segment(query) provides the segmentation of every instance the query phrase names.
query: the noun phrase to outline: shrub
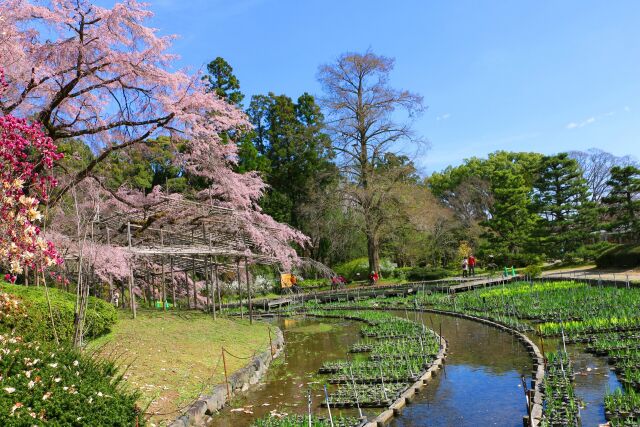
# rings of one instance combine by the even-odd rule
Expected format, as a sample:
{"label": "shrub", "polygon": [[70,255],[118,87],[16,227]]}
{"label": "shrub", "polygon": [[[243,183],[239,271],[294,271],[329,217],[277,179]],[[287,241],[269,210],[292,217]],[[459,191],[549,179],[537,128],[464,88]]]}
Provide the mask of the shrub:
{"label": "shrub", "polygon": [[[362,257],[347,262],[334,267],[334,271],[338,274],[343,276],[348,280],[368,280],[370,272],[368,262],[368,258]],[[387,259],[380,259],[380,274],[384,277],[391,277],[398,264],[396,264]]]}
{"label": "shrub", "polygon": [[0,334],[0,347],[4,352],[0,361],[0,371],[3,375],[0,381],[0,426],[58,425],[73,426],[115,426],[136,425],[136,417],[143,424],[144,418],[138,415],[136,406],[137,394],[127,390],[113,363],[105,361],[94,360],[68,347],[55,348],[50,344],[42,344],[34,341],[25,343],[21,338]]}
{"label": "shrub", "polygon": [[300,280],[298,283],[299,286],[303,288],[307,287],[318,286],[325,286],[330,285],[331,282],[330,279],[322,278],[318,278],[320,279],[308,279]]}
{"label": "shrub", "polygon": [[538,277],[541,275],[542,271],[542,265],[540,264],[531,264],[524,269],[523,273],[528,276],[533,277]]}
{"label": "shrub", "polygon": [[[512,266],[517,267],[525,267],[529,265],[542,263],[543,259],[541,255],[536,254],[520,253],[505,253],[501,254],[496,254],[494,260],[500,270],[505,266],[510,267]],[[487,258],[486,260],[481,260],[481,261],[489,262]]]}
{"label": "shrub", "polygon": [[407,272],[406,275],[407,280],[412,281],[422,281],[443,279],[449,275],[448,271],[444,269],[438,268],[416,267]]}
{"label": "shrub", "polygon": [[582,261],[594,261],[605,252],[613,247],[617,246],[609,242],[604,241],[593,244],[585,245],[581,246],[572,253],[572,257],[578,259]]}
{"label": "shrub", "polygon": [[414,267],[398,267],[393,271],[392,276],[394,278],[401,280],[406,280],[407,278],[407,274],[411,271],[412,271]]}
{"label": "shrub", "polygon": [[634,245],[619,245],[609,249],[602,253],[596,260],[596,265],[600,268],[620,267],[629,268],[640,266],[640,244]]}
{"label": "shrub", "polygon": [[[14,330],[16,335],[22,336],[26,340],[52,341],[54,337],[44,287],[28,287],[16,285],[2,284],[0,288],[0,293],[4,291],[16,298],[20,307],[25,311],[23,316],[14,316],[4,319],[0,318],[0,331],[7,331]],[[75,295],[53,288],[48,288],[56,331],[61,342],[71,342],[74,330],[74,317]],[[115,308],[110,304],[97,298],[89,297],[85,323],[85,337],[89,339],[108,333],[117,320],[117,314]]]}

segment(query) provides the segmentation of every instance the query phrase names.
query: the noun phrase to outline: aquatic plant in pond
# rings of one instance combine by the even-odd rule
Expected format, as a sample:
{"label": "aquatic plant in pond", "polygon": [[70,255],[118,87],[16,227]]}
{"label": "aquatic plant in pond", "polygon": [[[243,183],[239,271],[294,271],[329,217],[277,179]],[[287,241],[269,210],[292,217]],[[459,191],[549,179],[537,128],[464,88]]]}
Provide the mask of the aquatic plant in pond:
{"label": "aquatic plant in pond", "polygon": [[353,427],[357,426],[361,423],[357,418],[340,416],[334,417],[331,421],[326,418],[320,418],[316,416],[312,416],[310,421],[308,416],[298,415],[290,415],[271,413],[271,415],[255,420],[251,427],[329,427],[333,425],[335,427]]}
{"label": "aquatic plant in pond", "polygon": [[361,333],[366,339],[361,345],[355,344],[351,350],[357,353],[369,353],[357,359],[349,360],[325,361],[319,370],[319,374],[330,374],[325,381],[338,386],[329,396],[330,404],[342,407],[368,406],[373,407],[382,407],[390,405],[402,391],[418,380],[433,363],[441,347],[441,340],[433,331],[418,323],[397,317],[385,312],[334,310],[325,311],[315,309],[306,313],[318,316],[357,319],[365,322],[361,329]]}
{"label": "aquatic plant in pond", "polygon": [[574,393],[573,384],[573,369],[565,351],[556,353],[547,353],[547,367],[543,384],[544,390],[543,416],[541,426],[545,427],[550,426],[565,426],[578,427],[581,425],[580,420],[578,402]]}
{"label": "aquatic plant in pond", "polygon": [[333,407],[354,407],[358,406],[365,407],[385,407],[390,405],[399,397],[402,392],[408,388],[409,384],[405,383],[392,383],[362,384],[356,383],[355,385],[349,384],[339,385],[337,389],[330,396],[330,405]]}
{"label": "aquatic plant in pond", "polygon": [[[368,308],[372,307],[392,309],[403,308],[427,308],[460,313],[485,318],[523,332],[535,332],[543,337],[564,336],[567,343],[588,343],[586,350],[600,356],[607,356],[625,387],[620,393],[640,387],[640,289],[596,286],[572,281],[552,281],[548,282],[517,282],[456,294],[437,293],[427,290],[406,296],[397,296],[354,301],[334,302],[324,305],[336,308],[357,307]],[[373,345],[367,352],[371,359],[380,359]],[[555,401],[551,400],[548,407],[553,410]],[[559,402],[560,407],[564,408],[569,402]]]}
{"label": "aquatic plant in pond", "polygon": [[605,397],[605,414],[608,420],[612,420],[612,425],[619,425],[623,426],[630,425],[637,426],[640,422],[640,394],[639,394],[632,390],[625,393],[621,389],[617,389],[612,393],[608,393]]}

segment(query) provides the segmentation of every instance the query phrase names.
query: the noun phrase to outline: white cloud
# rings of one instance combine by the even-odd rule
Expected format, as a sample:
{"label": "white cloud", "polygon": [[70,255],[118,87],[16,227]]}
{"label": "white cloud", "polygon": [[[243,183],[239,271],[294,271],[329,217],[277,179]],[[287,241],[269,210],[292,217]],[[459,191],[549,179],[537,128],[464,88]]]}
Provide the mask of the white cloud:
{"label": "white cloud", "polygon": [[593,123],[596,122],[597,118],[592,116],[583,121],[579,122],[571,122],[565,126],[568,129],[574,129],[583,127]]}
{"label": "white cloud", "polygon": [[[592,124],[604,118],[614,116],[617,111],[613,110],[602,114],[598,116],[593,116],[586,119],[582,121],[577,122],[573,121],[567,124],[565,129],[574,129],[581,128],[588,125]],[[629,106],[624,106],[623,109],[625,112],[629,112],[631,110]]]}
{"label": "white cloud", "polygon": [[437,122],[438,121],[442,120],[446,120],[450,118],[451,116],[451,114],[449,113],[445,113],[441,115],[436,117]]}

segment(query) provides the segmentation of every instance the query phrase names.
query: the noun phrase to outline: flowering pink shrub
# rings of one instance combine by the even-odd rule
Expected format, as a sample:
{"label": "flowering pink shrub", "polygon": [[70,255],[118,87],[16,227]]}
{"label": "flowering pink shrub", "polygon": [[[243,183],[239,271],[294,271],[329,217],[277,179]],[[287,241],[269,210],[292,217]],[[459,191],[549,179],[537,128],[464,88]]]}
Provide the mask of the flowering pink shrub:
{"label": "flowering pink shrub", "polygon": [[[15,282],[16,274],[22,273],[25,267],[36,268],[58,264],[61,260],[53,245],[42,237],[39,225],[42,219],[42,214],[39,209],[40,201],[47,201],[49,190],[57,185],[56,181],[47,171],[51,169],[54,162],[62,157],[50,138],[46,137],[38,123],[30,123],[25,120],[8,115],[0,117],[0,262],[10,270],[5,279]],[[6,87],[0,71],[0,92]]]}

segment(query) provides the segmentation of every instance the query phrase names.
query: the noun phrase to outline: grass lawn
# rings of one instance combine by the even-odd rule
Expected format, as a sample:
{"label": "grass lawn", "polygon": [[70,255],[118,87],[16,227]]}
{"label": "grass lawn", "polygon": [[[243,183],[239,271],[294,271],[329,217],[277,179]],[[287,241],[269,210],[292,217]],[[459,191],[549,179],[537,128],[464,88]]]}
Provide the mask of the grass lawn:
{"label": "grass lawn", "polygon": [[[192,312],[168,312],[140,310],[136,320],[131,319],[129,312],[119,311],[119,320],[111,333],[90,343],[89,350],[97,351],[101,355],[117,359],[122,368],[129,366],[125,374],[126,381],[142,393],[139,404],[148,414],[152,414],[151,423],[162,425],[180,415],[180,410],[208,389],[211,385],[224,382],[223,364],[220,357],[222,346],[231,353],[240,357],[246,357],[269,348],[269,338],[268,325],[256,321],[252,327],[248,321],[219,318],[215,321],[207,314]],[[229,375],[248,362],[226,355],[227,366]]]}

